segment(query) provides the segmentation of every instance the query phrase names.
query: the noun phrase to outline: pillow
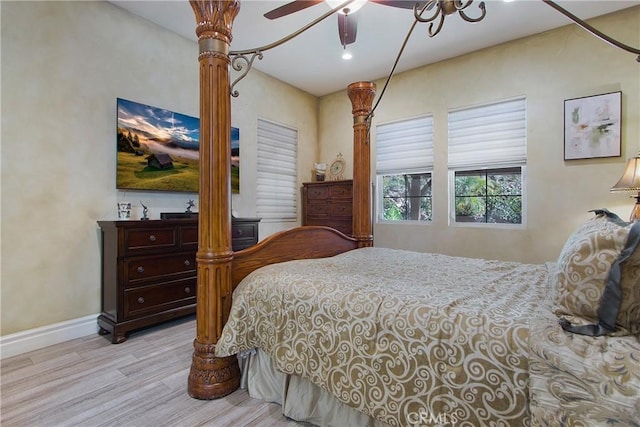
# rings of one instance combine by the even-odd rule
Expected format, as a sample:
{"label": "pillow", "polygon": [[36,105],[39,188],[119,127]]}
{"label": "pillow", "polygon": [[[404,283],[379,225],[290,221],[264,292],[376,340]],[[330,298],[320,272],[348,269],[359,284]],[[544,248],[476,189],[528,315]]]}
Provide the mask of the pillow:
{"label": "pillow", "polygon": [[[623,221],[616,215],[604,209],[595,211],[596,215],[581,226],[568,238],[558,258],[555,284],[554,313],[561,318],[564,328],[573,332],[591,335],[602,335],[612,332],[617,328],[623,328],[622,333],[635,333],[640,330],[640,291],[638,287],[640,280],[640,252],[637,248],[638,238],[628,239],[633,224]],[[640,227],[636,227],[635,235],[640,231]]]}

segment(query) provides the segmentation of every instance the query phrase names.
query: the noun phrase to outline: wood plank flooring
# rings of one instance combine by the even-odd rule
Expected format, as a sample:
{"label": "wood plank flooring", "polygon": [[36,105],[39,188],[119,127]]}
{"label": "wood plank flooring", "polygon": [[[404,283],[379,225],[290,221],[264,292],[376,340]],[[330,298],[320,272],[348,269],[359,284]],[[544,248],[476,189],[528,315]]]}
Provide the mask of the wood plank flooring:
{"label": "wood plank flooring", "polygon": [[195,336],[195,321],[193,316],[133,333],[125,343],[114,345],[107,339],[97,334],[2,360],[0,380],[0,423],[3,427],[112,426],[231,426],[235,427],[250,426],[311,426],[306,423],[298,423],[283,416],[279,405],[264,402],[250,398],[245,390],[239,390],[222,399],[206,401],[190,398],[187,393],[187,381],[193,350],[192,343]]}

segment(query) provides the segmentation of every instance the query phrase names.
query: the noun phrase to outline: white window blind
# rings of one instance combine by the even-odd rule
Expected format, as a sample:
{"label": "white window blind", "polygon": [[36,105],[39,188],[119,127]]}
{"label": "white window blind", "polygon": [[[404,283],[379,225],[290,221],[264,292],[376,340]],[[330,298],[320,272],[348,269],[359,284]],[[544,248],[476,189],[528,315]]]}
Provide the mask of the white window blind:
{"label": "white window blind", "polygon": [[297,214],[297,130],[258,118],[257,129],[257,178],[256,207],[257,215],[264,220],[297,220]]}
{"label": "white window blind", "polygon": [[526,160],[526,98],[515,99],[481,106],[450,111],[448,115],[448,168],[469,167],[479,167],[524,164]]}
{"label": "white window blind", "polygon": [[425,116],[392,123],[377,125],[376,130],[376,175],[382,175],[396,173],[412,173],[430,170],[433,166],[433,116]]}

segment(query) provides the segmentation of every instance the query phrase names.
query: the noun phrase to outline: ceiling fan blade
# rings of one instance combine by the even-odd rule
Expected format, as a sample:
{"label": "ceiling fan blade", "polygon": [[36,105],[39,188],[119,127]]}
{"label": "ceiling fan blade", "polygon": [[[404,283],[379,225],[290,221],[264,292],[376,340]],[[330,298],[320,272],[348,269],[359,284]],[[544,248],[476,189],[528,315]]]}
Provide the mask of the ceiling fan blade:
{"label": "ceiling fan blade", "polygon": [[[415,1],[405,0],[369,0],[373,3],[399,8],[408,9],[413,9],[417,3],[419,8],[424,6],[429,1],[421,1],[413,0]],[[435,3],[431,3],[433,4],[428,8],[431,9]]]}
{"label": "ceiling fan blade", "polygon": [[338,30],[341,43],[344,46],[354,43],[356,39],[357,29],[357,18],[355,14],[351,14],[345,15],[341,14],[337,14],[338,20]]}
{"label": "ceiling fan blade", "polygon": [[282,17],[305,9],[319,3],[321,3],[325,0],[296,0],[286,4],[270,11],[264,14],[264,18],[265,17],[269,19],[274,19]]}

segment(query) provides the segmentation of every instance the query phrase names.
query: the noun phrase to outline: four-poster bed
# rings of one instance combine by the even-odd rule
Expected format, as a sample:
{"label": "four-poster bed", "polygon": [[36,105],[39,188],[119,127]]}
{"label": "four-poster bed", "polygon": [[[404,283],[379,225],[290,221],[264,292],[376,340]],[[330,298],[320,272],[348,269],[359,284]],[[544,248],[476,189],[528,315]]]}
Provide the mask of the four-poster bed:
{"label": "four-poster bed", "polygon": [[[228,395],[241,385],[237,352],[247,357],[260,340],[268,340],[272,357],[286,344],[284,361],[262,358],[262,348],[244,370],[279,377],[264,380],[275,386],[263,395],[288,406],[282,394],[312,394],[327,404],[324,413],[298,416],[323,424],[394,425],[465,422],[472,426],[480,422],[557,425],[565,418],[578,425],[587,425],[581,416],[602,425],[613,418],[623,423],[637,421],[640,410],[640,342],[640,250],[632,255],[621,285],[625,300],[617,337],[570,335],[560,327],[556,315],[565,315],[573,322],[572,312],[557,312],[562,299],[550,297],[559,288],[570,294],[576,289],[559,285],[565,267],[570,270],[583,241],[603,235],[616,245],[609,250],[610,266],[626,248],[625,242],[633,227],[600,213],[569,239],[557,264],[530,265],[381,250],[373,247],[370,183],[369,122],[376,88],[373,83],[361,82],[348,86],[354,122],[353,233],[352,238],[326,227],[299,227],[273,235],[247,250],[234,253],[231,248],[230,181],[230,104],[229,53],[233,21],[239,11],[239,1],[190,1],[197,20],[200,73],[200,210],[199,214],[197,330],[187,392],[197,399],[213,399]],[[323,344],[334,339],[339,350],[334,360],[340,369],[345,354],[363,350],[369,354],[351,357],[360,363],[344,365],[361,373],[334,375],[335,365],[324,366],[325,355],[316,351],[310,338],[319,335]],[[354,327],[353,345],[336,340],[352,334],[351,325],[329,323],[354,315],[344,307],[354,297],[359,310],[374,317],[365,320],[370,329]],[[286,336],[309,323],[319,328],[296,334],[309,337],[309,341],[275,342],[272,335]],[[305,304],[305,296],[314,301],[328,301],[329,312],[321,322],[306,322],[306,314],[316,319],[326,307]],[[297,383],[299,374],[323,392],[317,395]],[[407,274],[397,279],[397,270],[392,271],[385,259],[402,264]],[[389,345],[398,335],[421,336],[408,345],[403,341]],[[328,279],[305,275],[306,270],[327,272]],[[256,324],[266,328],[260,333],[242,333]],[[263,307],[281,299],[283,305],[267,312]],[[345,272],[355,264],[361,266],[358,276]],[[437,363],[424,362],[425,353],[436,357]],[[308,367],[295,358],[309,356]],[[419,346],[434,344],[433,354]],[[418,312],[418,321],[403,317]],[[278,282],[280,276],[299,280]],[[419,289],[404,286],[419,281]],[[397,358],[408,361],[406,365],[393,362]],[[584,383],[574,380],[583,376],[590,378]],[[592,256],[602,264],[602,253]],[[262,297],[262,307],[251,305]],[[390,326],[383,321],[390,316],[394,319]],[[345,391],[334,390],[333,384],[344,387]],[[343,290],[354,285],[354,294]],[[475,358],[489,351],[494,355]],[[339,413],[337,420],[326,416]],[[325,283],[333,290],[326,294]]]}

